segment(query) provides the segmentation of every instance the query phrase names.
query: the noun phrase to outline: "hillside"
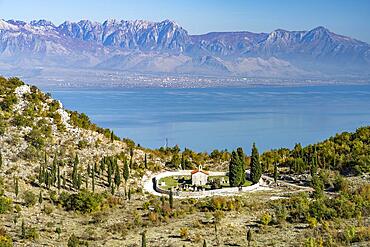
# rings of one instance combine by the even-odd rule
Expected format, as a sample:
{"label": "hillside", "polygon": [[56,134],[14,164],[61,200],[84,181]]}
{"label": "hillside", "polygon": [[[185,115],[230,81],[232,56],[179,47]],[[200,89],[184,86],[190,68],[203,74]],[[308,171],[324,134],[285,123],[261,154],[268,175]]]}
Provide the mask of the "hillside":
{"label": "hillside", "polygon": [[12,20],[0,20],[0,71],[12,71],[23,76],[34,73],[42,73],[34,70],[35,66],[42,71],[52,68],[67,69],[92,69],[147,73],[157,73],[177,75],[232,76],[295,78],[303,77],[310,78],[344,77],[349,78],[358,76],[368,78],[370,71],[370,45],[364,42],[334,33],[323,27],[319,27],[305,31],[290,31],[278,29],[269,33],[233,32],[216,32],[199,35],[192,35],[174,21],[166,20],[159,22],[153,22],[141,20],[129,21],[109,19],[101,23],[84,20],[77,22],[66,21],[58,26],[46,20],[31,21],[30,23]]}
{"label": "hillside", "polygon": [[337,171],[344,175],[351,175],[370,174],[370,126],[357,129],[355,133],[344,132],[321,142],[303,147],[299,142],[295,145],[294,149],[290,150],[283,148],[266,152],[263,157],[266,167],[272,167],[273,163],[279,162],[279,164],[290,168],[290,172],[303,173],[308,171],[313,164],[314,164],[321,168]]}
{"label": "hillside", "polygon": [[[70,111],[49,95],[32,86],[25,84],[17,78],[0,78],[0,246],[141,246],[142,240],[149,246],[202,246],[205,241],[207,246],[246,246],[250,244],[258,246],[368,246],[370,242],[370,219],[369,146],[370,127],[359,128],[355,133],[343,133],[317,144],[303,147],[297,144],[295,150],[283,149],[269,151],[257,156],[263,167],[264,175],[270,175],[263,190],[226,197],[191,198],[170,200],[167,196],[158,197],[143,191],[143,178],[164,170],[193,169],[201,165],[207,170],[227,171],[232,153],[215,150],[211,154],[194,152],[188,149],[182,150],[176,146],[151,150],[138,146],[131,140],[118,138],[114,133],[93,124],[85,114]],[[242,160],[248,168],[251,159],[248,155]],[[302,192],[301,187],[309,189],[312,193]]]}

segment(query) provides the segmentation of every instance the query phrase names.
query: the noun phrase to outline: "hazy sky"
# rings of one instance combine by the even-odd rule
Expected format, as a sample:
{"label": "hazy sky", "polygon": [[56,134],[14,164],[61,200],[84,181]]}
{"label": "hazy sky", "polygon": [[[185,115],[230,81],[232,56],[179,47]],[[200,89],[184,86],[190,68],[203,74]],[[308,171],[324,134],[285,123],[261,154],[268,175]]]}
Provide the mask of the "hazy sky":
{"label": "hazy sky", "polygon": [[192,34],[206,33],[212,31],[225,31],[246,30],[256,32],[269,32],[278,28],[290,30],[307,30],[319,26],[324,26],[337,33],[347,35],[370,43],[370,0],[235,0],[114,0],[31,0],[0,0],[0,11],[2,19],[18,19],[28,21],[35,19],[47,19],[59,24],[66,20],[75,21],[85,19],[100,21],[110,18],[130,20],[141,19],[156,21],[167,19],[175,20],[177,22]]}

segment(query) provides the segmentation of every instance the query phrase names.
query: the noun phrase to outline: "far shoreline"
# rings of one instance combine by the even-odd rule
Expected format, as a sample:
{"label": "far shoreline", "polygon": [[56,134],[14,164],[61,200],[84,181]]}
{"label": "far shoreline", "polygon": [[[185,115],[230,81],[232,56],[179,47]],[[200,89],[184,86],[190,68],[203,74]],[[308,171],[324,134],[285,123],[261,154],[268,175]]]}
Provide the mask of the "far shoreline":
{"label": "far shoreline", "polygon": [[277,84],[259,83],[244,85],[237,84],[233,85],[213,85],[205,86],[195,85],[190,83],[186,84],[167,86],[162,84],[150,85],[144,84],[142,85],[126,83],[120,84],[71,84],[67,83],[63,84],[44,84],[36,83],[32,82],[29,84],[39,87],[44,90],[49,91],[76,91],[81,90],[86,91],[105,90],[103,91],[118,90],[133,90],[148,89],[159,90],[164,89],[173,90],[177,90],[206,89],[226,89],[241,89],[276,88],[286,89],[293,88],[314,88],[337,87],[356,86],[361,87],[365,87],[370,86],[370,82],[343,82],[303,83]]}

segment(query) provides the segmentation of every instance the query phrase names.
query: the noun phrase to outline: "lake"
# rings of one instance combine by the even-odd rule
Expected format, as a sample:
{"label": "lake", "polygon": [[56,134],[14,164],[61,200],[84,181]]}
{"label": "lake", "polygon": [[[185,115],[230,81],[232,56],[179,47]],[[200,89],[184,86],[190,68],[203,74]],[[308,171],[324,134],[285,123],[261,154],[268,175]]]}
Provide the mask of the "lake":
{"label": "lake", "polygon": [[129,88],[109,89],[47,89],[53,97],[60,100],[67,109],[75,110],[86,113],[92,121],[100,126],[112,129],[119,137],[128,137],[144,147],[157,148],[166,145],[166,137],[169,147],[178,144],[182,149],[186,147],[199,151],[210,151],[214,149],[233,149],[240,146],[248,152],[255,141],[260,151],[282,147],[293,147],[295,143],[309,144],[315,143],[339,132],[346,131],[353,131],[358,127],[370,124],[370,85],[350,86],[276,87],[238,88],[171,89],[167,88],[145,88],[133,89]]}

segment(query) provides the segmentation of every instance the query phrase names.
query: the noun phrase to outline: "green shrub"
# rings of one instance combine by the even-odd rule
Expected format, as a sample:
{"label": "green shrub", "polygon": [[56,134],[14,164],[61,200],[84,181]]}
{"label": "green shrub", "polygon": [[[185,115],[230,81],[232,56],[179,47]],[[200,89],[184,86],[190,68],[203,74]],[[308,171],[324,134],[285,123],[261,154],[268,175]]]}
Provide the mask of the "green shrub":
{"label": "green shrub", "polygon": [[307,194],[301,193],[301,194],[291,197],[290,199],[281,201],[281,203],[286,205],[288,212],[289,212],[288,221],[293,222],[305,222],[306,219],[309,214],[310,206],[310,202],[309,202]]}
{"label": "green shrub", "polygon": [[315,175],[312,180],[312,186],[314,189],[314,190],[313,194],[315,198],[319,198],[323,196],[324,188],[324,184],[320,177]]}
{"label": "green shrub", "polygon": [[20,157],[26,160],[36,160],[34,159],[38,158],[38,154],[39,155],[38,151],[34,146],[30,145],[25,149],[25,150],[20,153]]}
{"label": "green shrub", "polygon": [[30,133],[29,133],[25,136],[25,140],[30,144],[35,147],[35,148],[40,150],[40,149],[44,147],[45,143],[45,138],[44,138],[42,133],[39,129],[35,128],[33,128]]}
{"label": "green shrub", "polygon": [[0,196],[0,214],[3,214],[9,211],[10,209],[11,211],[12,205],[12,200],[9,198],[4,196]]}
{"label": "green shrub", "polygon": [[91,192],[87,191],[82,191],[76,194],[72,194],[62,193],[60,197],[60,200],[63,206],[66,210],[78,211],[84,213],[88,213],[99,210],[101,207],[103,200],[103,195],[99,194],[95,194]]}
{"label": "green shrub", "polygon": [[73,126],[79,127],[85,129],[90,129],[90,128],[92,125],[89,118],[86,114],[82,113],[79,113],[75,111],[71,112],[70,113],[70,121]]}
{"label": "green shrub", "polygon": [[0,235],[0,246],[3,247],[11,247],[13,246],[13,242],[10,236],[6,235]]}
{"label": "green shrub", "polygon": [[179,233],[181,238],[184,239],[188,239],[189,235],[189,231],[187,227],[183,227],[179,229]]}
{"label": "green shrub", "polygon": [[69,237],[67,246],[70,247],[76,247],[80,246],[80,242],[78,238],[73,234]]}
{"label": "green shrub", "polygon": [[[319,199],[311,202],[309,211],[311,216],[319,220],[323,219],[326,220],[331,219],[337,216],[337,214],[335,210],[334,209],[327,205],[329,203],[327,199],[325,198],[321,199]],[[308,218],[307,216],[306,219]]]}
{"label": "green shrub", "polygon": [[19,114],[17,115],[15,115],[12,121],[12,124],[15,126],[21,127],[26,126],[32,126],[32,120],[29,118]]}
{"label": "green shrub", "polygon": [[341,176],[338,174],[335,178],[334,185],[333,183],[334,189],[335,191],[339,191],[348,192],[350,185],[349,187],[349,182]]}
{"label": "green shrub", "polygon": [[58,234],[58,238],[60,238],[60,234],[62,233],[62,229],[60,227],[56,227],[55,233],[56,232]]}
{"label": "green shrub", "polygon": [[306,247],[319,247],[323,246],[323,241],[321,237],[320,237],[316,239],[312,237],[310,237],[306,239],[304,245]]}
{"label": "green shrub", "polygon": [[37,201],[37,197],[32,191],[28,190],[29,191],[24,192],[23,196],[24,202],[27,207],[33,206],[35,205]]}
{"label": "green shrub", "polygon": [[159,217],[157,213],[155,212],[150,212],[148,216],[149,220],[154,224],[158,223],[159,219]]}
{"label": "green shrub", "polygon": [[53,100],[49,105],[49,110],[50,112],[54,112],[58,110],[60,107],[60,105],[58,101],[57,100]]}
{"label": "green shrub", "polygon": [[50,124],[45,119],[41,119],[43,120],[38,121],[37,125],[39,129],[41,134],[46,138],[51,137],[52,132],[52,128]]}
{"label": "green shrub", "polygon": [[359,242],[364,241],[370,241],[370,227],[367,227],[363,226],[361,227],[357,227],[356,229],[356,233],[355,240]]}
{"label": "green shrub", "polygon": [[88,142],[85,140],[81,140],[77,143],[79,144],[77,145],[80,150],[86,148],[88,146]]}
{"label": "green shrub", "polygon": [[[1,198],[4,194],[4,182],[2,177],[0,177],[0,196]],[[2,155],[0,151],[0,170],[2,167],[1,168],[2,163]]]}
{"label": "green shrub", "polygon": [[0,116],[0,136],[4,135],[6,130],[7,124],[7,122],[2,118],[4,117]]}
{"label": "green shrub", "polygon": [[224,215],[223,211],[215,211],[214,216],[213,214],[215,223],[220,223],[222,219],[223,217],[224,219]]}
{"label": "green shrub", "polygon": [[36,240],[39,239],[39,234],[38,230],[34,227],[29,227],[31,228],[26,229],[26,239],[32,240]]}
{"label": "green shrub", "polygon": [[12,93],[10,93],[6,95],[4,99],[0,102],[0,108],[4,111],[10,111],[12,109],[13,105],[17,103],[17,97]]}
{"label": "green shrub", "polygon": [[312,217],[308,217],[307,220],[308,223],[310,228],[316,228],[318,223],[316,218]]}
{"label": "green shrub", "polygon": [[269,225],[272,220],[272,217],[270,213],[267,212],[265,213],[261,216],[260,221],[263,225]]}
{"label": "green shrub", "polygon": [[44,205],[43,211],[45,214],[50,215],[53,211],[54,210],[53,206],[49,205]]}
{"label": "green shrub", "polygon": [[283,205],[277,205],[279,206],[275,206],[275,213],[274,211],[275,219],[274,218],[275,222],[275,223],[280,224],[285,222],[288,216],[288,212],[285,206]]}
{"label": "green shrub", "polygon": [[227,208],[227,198],[223,197],[212,197],[209,204],[209,208],[213,211],[219,210],[223,210]]}

